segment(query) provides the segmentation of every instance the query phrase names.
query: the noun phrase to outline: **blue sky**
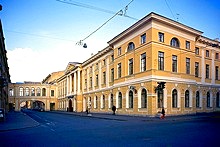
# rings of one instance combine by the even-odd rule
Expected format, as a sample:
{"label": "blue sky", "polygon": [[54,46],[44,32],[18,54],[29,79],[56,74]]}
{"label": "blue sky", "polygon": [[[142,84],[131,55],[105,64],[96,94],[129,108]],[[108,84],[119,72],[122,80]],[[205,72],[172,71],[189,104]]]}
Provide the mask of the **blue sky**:
{"label": "blue sky", "polygon": [[[91,53],[95,54],[100,50],[107,46],[107,42],[124,30],[136,22],[137,20],[142,18],[151,12],[154,12],[174,20],[178,20],[179,22],[203,32],[203,36],[213,39],[220,38],[220,0],[133,0],[131,3],[131,0],[60,0],[74,4],[73,5],[62,3],[56,0],[0,0],[0,4],[4,7],[0,12],[0,16],[3,26],[9,66],[12,82],[33,81],[40,81],[52,72],[64,70],[69,62],[83,62],[91,56]],[[117,12],[122,9],[124,12],[124,7],[130,2],[126,14],[136,19],[133,19],[121,16],[116,16],[99,30],[84,41],[89,46],[86,49],[81,46],[77,46],[76,43],[86,37],[115,14],[105,13],[97,10],[97,8],[108,10],[112,12]],[[75,5],[81,5],[89,7],[94,6],[96,10],[77,6]]]}

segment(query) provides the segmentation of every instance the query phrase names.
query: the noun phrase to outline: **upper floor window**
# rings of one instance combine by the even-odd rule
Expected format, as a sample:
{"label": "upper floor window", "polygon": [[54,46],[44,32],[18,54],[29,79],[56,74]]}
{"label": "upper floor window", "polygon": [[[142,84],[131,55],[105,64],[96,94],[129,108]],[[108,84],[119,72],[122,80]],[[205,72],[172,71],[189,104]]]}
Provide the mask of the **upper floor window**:
{"label": "upper floor window", "polygon": [[29,96],[29,88],[27,86],[25,89],[25,96]]}
{"label": "upper floor window", "polygon": [[103,84],[106,84],[106,72],[103,72]]}
{"label": "upper floor window", "polygon": [[54,90],[51,90],[51,95],[53,98],[54,94]]}
{"label": "upper floor window", "polygon": [[111,60],[113,63],[114,59],[114,55],[111,55]]}
{"label": "upper floor window", "polygon": [[164,52],[160,52],[159,50],[158,55],[158,69],[160,70],[164,70]]}
{"label": "upper floor window", "polygon": [[90,87],[91,89],[93,85],[92,82],[92,77],[90,77]]}
{"label": "upper floor window", "polygon": [[199,75],[199,62],[195,62],[195,77],[198,77]]}
{"label": "upper floor window", "polygon": [[121,47],[119,47],[118,50],[118,56],[122,55],[121,54]]}
{"label": "upper floor window", "polygon": [[46,88],[43,88],[42,91],[42,96],[46,96]]}
{"label": "upper floor window", "polygon": [[40,96],[41,94],[41,90],[38,86],[37,91],[37,96]]}
{"label": "upper floor window", "polygon": [[159,32],[158,34],[158,38],[159,42],[164,42],[164,33]]}
{"label": "upper floor window", "polygon": [[186,41],[186,49],[190,49],[190,42],[188,41]]}
{"label": "upper floor window", "polygon": [[141,54],[141,72],[146,71],[146,53],[142,53],[144,54]]}
{"label": "upper floor window", "polygon": [[35,88],[33,86],[31,89],[31,96],[35,96]]}
{"label": "upper floor window", "polygon": [[14,96],[14,90],[13,89],[9,89],[9,96]]}
{"label": "upper floor window", "polygon": [[216,53],[215,55],[215,59],[219,59],[219,53]]}
{"label": "upper floor window", "polygon": [[129,51],[135,49],[135,46],[133,42],[130,42],[128,45],[127,51]]}
{"label": "upper floor window", "polygon": [[121,63],[118,63],[118,78],[121,78]]}
{"label": "upper floor window", "polygon": [[19,90],[19,96],[23,96],[24,94],[24,88],[22,86]]}
{"label": "upper floor window", "polygon": [[206,64],[206,78],[209,78],[209,66],[210,65]]}
{"label": "upper floor window", "polygon": [[186,74],[190,74],[190,58],[186,58]]}
{"label": "upper floor window", "polygon": [[146,42],[146,33],[142,35],[141,36],[141,44],[147,43]]}
{"label": "upper floor window", "polygon": [[179,48],[180,47],[179,42],[179,40],[178,39],[174,37],[174,38],[171,39],[170,44],[170,45],[174,47],[178,47]]}
{"label": "upper floor window", "polygon": [[177,72],[177,56],[176,55],[172,55],[172,72]]}
{"label": "upper floor window", "polygon": [[215,68],[215,79],[218,80],[219,80],[218,75],[219,71],[218,73],[219,69],[219,67],[217,65]]}
{"label": "upper floor window", "polygon": [[206,57],[209,57],[209,50],[206,50]]}
{"label": "upper floor window", "polygon": [[106,65],[106,60],[104,58],[103,62],[103,66]]}
{"label": "upper floor window", "polygon": [[99,81],[98,74],[96,76],[96,85],[97,87],[99,83],[97,82]]}
{"label": "upper floor window", "polygon": [[128,71],[129,71],[128,75],[132,75],[133,73],[133,58],[132,58],[130,59],[129,60],[129,67]]}
{"label": "upper floor window", "polygon": [[115,81],[114,80],[114,68],[112,68],[111,71],[111,82]]}
{"label": "upper floor window", "polygon": [[198,55],[199,55],[199,48],[197,46],[195,49],[195,54]]}

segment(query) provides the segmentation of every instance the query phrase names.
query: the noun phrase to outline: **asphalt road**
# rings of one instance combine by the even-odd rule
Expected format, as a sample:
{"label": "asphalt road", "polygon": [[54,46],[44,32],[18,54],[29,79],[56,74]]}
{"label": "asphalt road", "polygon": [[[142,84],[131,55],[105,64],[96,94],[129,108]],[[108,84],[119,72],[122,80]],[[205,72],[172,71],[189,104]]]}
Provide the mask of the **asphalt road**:
{"label": "asphalt road", "polygon": [[17,130],[0,132],[0,146],[39,146],[54,146],[101,146],[170,146],[218,146],[220,136],[219,134],[220,130],[219,123],[220,125],[220,119],[213,117],[201,119],[197,119],[173,121],[152,121],[134,120],[136,119],[122,121],[122,120],[101,119],[89,117],[84,117],[73,115],[54,113],[48,112],[26,111],[27,114],[40,124],[36,127]]}

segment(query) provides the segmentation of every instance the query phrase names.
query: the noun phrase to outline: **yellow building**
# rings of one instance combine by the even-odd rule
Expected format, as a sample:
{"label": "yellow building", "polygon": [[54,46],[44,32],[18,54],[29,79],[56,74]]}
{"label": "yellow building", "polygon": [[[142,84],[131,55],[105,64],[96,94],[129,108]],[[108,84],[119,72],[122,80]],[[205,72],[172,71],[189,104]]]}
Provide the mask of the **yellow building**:
{"label": "yellow building", "polygon": [[[202,32],[167,18],[154,13],[151,13],[118,35],[108,42],[109,46],[83,63],[82,66],[83,99],[87,102],[92,112],[111,112],[112,105],[115,105],[119,114],[150,115],[155,115],[164,107],[167,114],[171,115],[180,114],[184,114],[200,112],[211,112],[220,110],[219,94],[220,88],[219,73],[220,61],[219,57],[220,47],[219,41],[213,40],[202,36]],[[165,82],[165,87],[163,90],[155,91],[158,86],[158,82]]]}
{"label": "yellow building", "polygon": [[100,51],[82,63],[74,62],[70,62],[63,73],[54,80],[50,79],[50,74],[42,83],[52,83],[56,88],[56,96],[57,102],[55,105],[58,110],[80,112],[88,110],[92,112],[107,113],[112,113],[112,106],[115,105],[117,114],[136,115],[157,115],[160,110],[164,107],[167,115],[171,115],[190,114],[202,112],[211,112],[220,110],[220,103],[219,99],[220,89],[220,79],[219,75],[220,59],[219,55],[220,51],[220,41],[214,40],[202,36],[202,32],[175,21],[154,13],[151,13],[146,16],[108,42],[109,46]]}

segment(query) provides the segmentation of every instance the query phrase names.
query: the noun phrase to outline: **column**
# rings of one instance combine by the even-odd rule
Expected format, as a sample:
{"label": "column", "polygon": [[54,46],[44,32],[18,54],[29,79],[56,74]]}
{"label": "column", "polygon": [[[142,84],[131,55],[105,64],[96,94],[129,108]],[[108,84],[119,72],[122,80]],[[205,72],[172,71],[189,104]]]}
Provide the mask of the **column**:
{"label": "column", "polygon": [[80,93],[81,91],[81,87],[80,74],[80,70],[78,69],[77,73],[78,71],[77,75],[78,73],[78,92],[76,93]]}
{"label": "column", "polygon": [[201,70],[200,69],[201,72],[201,82],[204,83],[205,83],[205,52],[204,48],[205,47],[201,48],[201,53],[202,57],[201,62],[201,66],[200,64]]}
{"label": "column", "polygon": [[74,94],[76,94],[76,72],[74,72]]}
{"label": "column", "polygon": [[70,94],[72,94],[72,74],[70,74]]}
{"label": "column", "polygon": [[67,95],[69,95],[69,77],[68,75],[66,79],[67,85]]}
{"label": "column", "polygon": [[215,84],[215,70],[216,72],[215,65],[215,53],[213,49],[211,55],[212,59],[212,63],[210,71],[211,72],[210,77],[211,75],[211,83],[214,84]]}

